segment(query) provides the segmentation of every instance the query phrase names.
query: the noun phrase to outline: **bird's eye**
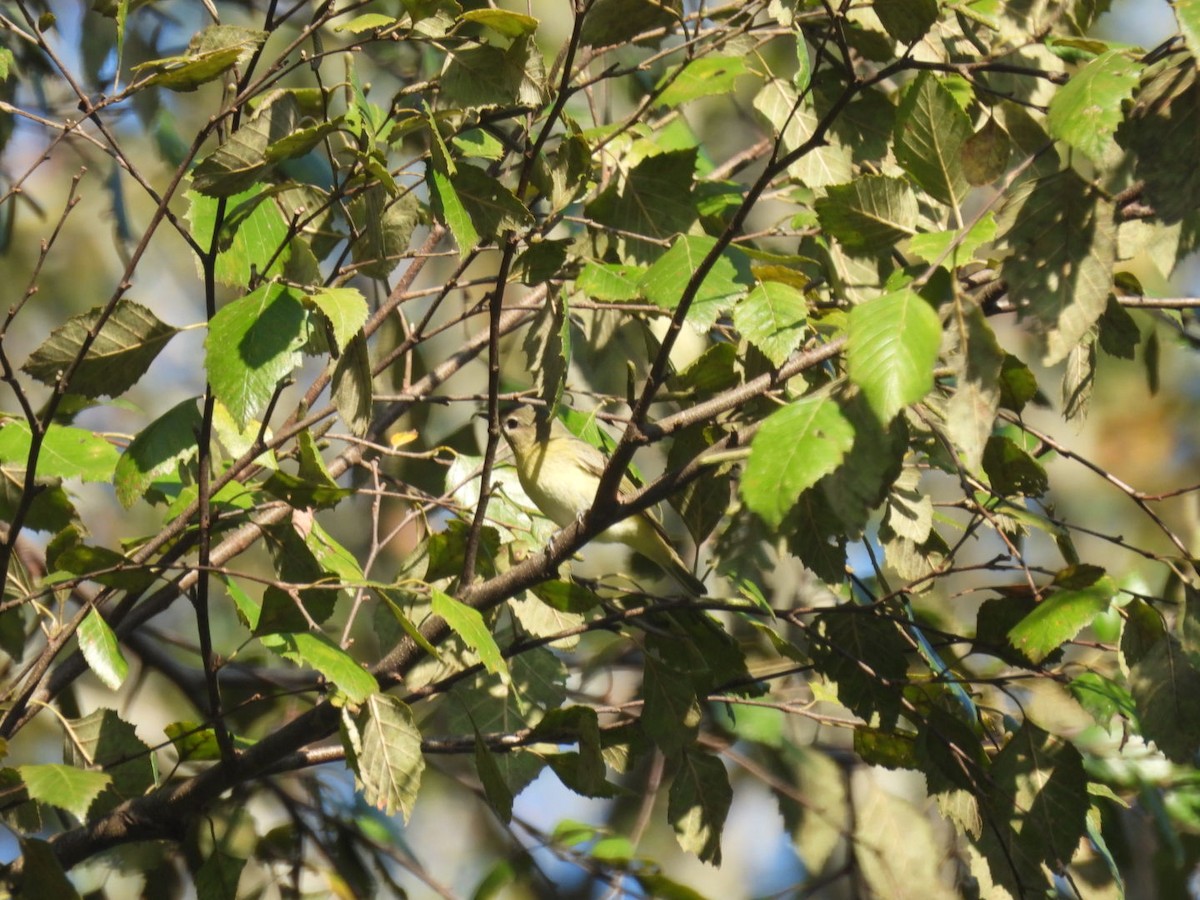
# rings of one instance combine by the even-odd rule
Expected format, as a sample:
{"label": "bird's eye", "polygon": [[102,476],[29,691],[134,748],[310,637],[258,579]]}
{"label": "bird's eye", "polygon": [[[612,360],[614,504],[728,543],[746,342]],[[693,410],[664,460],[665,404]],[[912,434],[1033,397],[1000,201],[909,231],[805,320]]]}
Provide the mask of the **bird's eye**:
{"label": "bird's eye", "polygon": [[506,430],[514,430],[519,426],[519,422],[516,416],[510,416],[505,419],[503,428]]}

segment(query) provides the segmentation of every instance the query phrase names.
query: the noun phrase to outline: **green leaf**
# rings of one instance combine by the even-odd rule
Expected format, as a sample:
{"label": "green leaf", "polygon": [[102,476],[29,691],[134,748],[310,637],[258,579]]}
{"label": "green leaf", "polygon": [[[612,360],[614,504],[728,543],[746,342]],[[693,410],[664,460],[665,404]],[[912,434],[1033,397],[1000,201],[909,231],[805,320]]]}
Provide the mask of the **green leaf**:
{"label": "green leaf", "polygon": [[[680,303],[684,290],[704,259],[716,244],[716,239],[705,236],[681,235],[672,245],[646,272],[640,283],[641,292],[651,302],[666,309],[675,309]],[[721,253],[696,292],[687,319],[698,331],[707,331],[716,320],[719,314],[733,305],[736,298],[745,293],[753,282],[747,258],[739,251],[727,248]]]}
{"label": "green leaf", "polygon": [[643,660],[644,673],[641,687],[644,704],[639,722],[646,735],[666,754],[672,755],[684,750],[695,742],[702,713],[695,689],[686,674],[648,653]]}
{"label": "green leaf", "polygon": [[1005,173],[1012,150],[1012,143],[1001,125],[993,117],[989,117],[986,123],[963,143],[960,155],[963,172],[969,184],[979,186],[991,184]]}
{"label": "green leaf", "polygon": [[981,310],[971,306],[955,323],[959,323],[958,346],[951,360],[957,383],[947,405],[946,426],[948,435],[970,471],[977,472],[981,466],[985,448],[993,430],[1001,398],[1000,379],[1004,353]]}
{"label": "green leaf", "polygon": [[493,752],[485,745],[480,734],[475,731],[475,758],[476,770],[489,804],[500,820],[506,824],[510,822],[512,815],[513,795],[505,782]]}
{"label": "green leaf", "polygon": [[106,547],[89,545],[79,542],[68,545],[64,542],[62,552],[57,552],[58,542],[71,532],[62,532],[47,551],[47,564],[52,572],[84,577],[104,585],[140,594],[155,578],[154,573],[132,562],[127,556]]}
{"label": "green leaf", "polygon": [[803,294],[789,285],[775,281],[767,281],[759,284],[736,305],[733,315],[734,325],[743,335],[777,366],[781,365],[802,342],[806,333],[807,302]]}
{"label": "green leaf", "polygon": [[334,403],[342,420],[351,433],[359,437],[366,436],[371,421],[373,390],[373,378],[369,352],[365,338],[359,334],[352,337],[345,347],[334,369],[331,386]]}
{"label": "green leaf", "polygon": [[1116,589],[1115,583],[1105,575],[1090,586],[1075,590],[1058,590],[1042,601],[1007,634],[1010,643],[1036,664],[1040,662],[1067,641],[1071,640],[1098,615],[1108,608]]}
{"label": "green leaf", "polygon": [[461,47],[451,50],[439,84],[442,101],[451,107],[469,110],[487,110],[502,107],[536,108],[542,104],[546,87],[541,52],[527,35],[515,39],[506,50],[487,44]]}
{"label": "green leaf", "polygon": [[640,283],[647,269],[638,266],[604,263],[588,260],[575,281],[576,288],[596,300],[610,302],[631,301],[640,298]]}
{"label": "green leaf", "polygon": [[449,175],[430,165],[427,169],[427,175],[432,207],[436,218],[446,225],[452,234],[461,254],[465,254],[476,246],[480,241],[480,237],[473,224],[470,216],[455,190]]}
{"label": "green leaf", "polygon": [[873,252],[890,248],[898,241],[915,234],[918,212],[916,197],[903,179],[872,175],[859,177],[849,184],[830,186],[825,197],[816,201],[815,207],[822,227],[831,234],[850,252]]}
{"label": "green leaf", "polygon": [[[658,241],[686,232],[697,217],[693,196],[697,152],[695,147],[657,154],[642,160],[630,170],[619,186],[615,179],[596,199],[586,206],[585,213],[601,226],[606,226],[634,235],[641,235]],[[625,237],[628,258],[622,258],[622,262],[650,262],[664,252],[658,245]]]}
{"label": "green leaf", "polygon": [[492,134],[479,128],[474,128],[455,134],[451,140],[451,144],[467,158],[475,158],[496,161],[503,159],[507,152],[503,144]]}
{"label": "green leaf", "polygon": [[128,673],[128,665],[122,654],[115,634],[96,609],[91,609],[81,623],[78,630],[78,638],[80,649],[88,665],[100,680],[112,690],[119,690]]}
{"label": "green leaf", "polygon": [[629,42],[646,30],[669,26],[678,22],[681,3],[677,0],[597,0],[588,7],[581,34],[582,43],[589,46],[598,47]]}
{"label": "green leaf", "polygon": [[1049,488],[1049,481],[1042,466],[1011,439],[1003,435],[993,435],[988,438],[981,460],[982,466],[988,477],[991,488],[1003,496],[1023,495],[1028,496],[1042,496]]}
{"label": "green leaf", "polygon": [[192,173],[193,188],[202,194],[212,197],[229,197],[245,191],[260,182],[274,164],[267,156],[268,147],[300,130],[303,116],[296,97],[290,92],[280,90],[268,95],[256,108],[254,114],[248,119],[219,146],[200,161]]}
{"label": "green leaf", "polygon": [[220,309],[209,323],[205,365],[214,395],[224,404],[239,426],[243,427],[264,408],[281,381],[292,373],[301,361],[301,350],[308,341],[309,317],[296,291],[278,283],[270,283]]}
{"label": "green leaf", "polygon": [[931,264],[937,262],[950,268],[957,268],[973,258],[980,247],[991,242],[995,236],[997,227],[994,214],[989,212],[966,232],[959,230],[923,233],[913,236],[909,242],[908,247],[911,253]]}
{"label": "green leaf", "polygon": [[841,412],[836,402],[826,396],[810,396],[794,402],[770,415],[763,423],[753,440],[741,487],[742,494],[748,506],[773,527],[778,527],[801,494],[823,477],[836,469],[854,443],[854,428]]}
{"label": "green leaf", "polygon": [[941,340],[941,325],[937,314],[922,297],[908,287],[858,305],[851,310],[848,327],[847,358],[851,380],[862,389],[875,413],[883,423],[888,423],[904,407],[923,398],[933,388],[933,373]]}
{"label": "green leaf", "polygon": [[1172,5],[1177,23],[1191,54],[1193,60],[1200,60],[1200,0],[1174,0]]}
{"label": "green leaf", "polygon": [[721,835],[732,800],[733,794],[725,768],[719,758],[696,751],[686,751],[679,759],[674,768],[674,776],[669,793],[667,815],[682,849],[696,855],[701,861],[721,866]]}
{"label": "green leaf", "polygon": [[[194,722],[185,720],[170,723],[164,727],[163,731],[174,747],[181,761],[213,761],[221,759],[221,751],[213,728]],[[256,742],[236,735],[232,736],[234,748],[239,751],[249,750]]]}
{"label": "green leaf", "polygon": [[[753,100],[754,109],[770,124],[781,139],[784,149],[792,151],[805,144],[813,135],[818,124],[817,112],[811,103],[799,99],[798,87],[792,82],[777,77],[768,80]],[[852,178],[851,152],[845,147],[826,138],[826,142],[808,149],[806,153],[789,167],[788,174],[799,183],[812,188],[843,184]],[[884,101],[890,111],[892,105]]]}
{"label": "green leaf", "polygon": [[318,309],[329,323],[337,350],[344,350],[354,336],[360,332],[368,317],[368,308],[366,300],[360,291],[354,288],[339,288],[323,287],[305,296],[304,301]]}
{"label": "green leaf", "polygon": [[[226,215],[222,223],[214,276],[220,284],[243,288],[256,276],[269,278],[282,274],[291,256],[291,250],[286,246],[290,228],[275,196],[268,186],[255,185],[226,199]],[[219,200],[194,191],[187,191],[186,196],[190,204],[187,213],[194,239],[203,247],[211,247]]]}
{"label": "green leaf", "polygon": [[1039,389],[1036,377],[1029,368],[1018,358],[1010,354],[1005,354],[1001,369],[1000,379],[1001,407],[1018,413],[1022,412],[1026,404],[1038,397]]}
{"label": "green leaf", "polygon": [[658,81],[654,89],[662,91],[656,99],[655,103],[671,108],[691,100],[713,95],[725,95],[732,92],[737,78],[750,73],[746,57],[739,56],[726,56],[712,55],[695,59],[669,68]]}
{"label": "green leaf", "polygon": [[972,134],[971,120],[939,79],[931,73],[922,71],[905,94],[896,116],[894,144],[897,162],[937,201],[959,207],[970,188],[961,163],[962,148]]}
{"label": "green leaf", "polygon": [[1159,220],[1166,224],[1172,224],[1188,218],[1200,204],[1200,167],[1196,166],[1192,149],[1200,138],[1200,86],[1195,59],[1188,54],[1180,63],[1162,69],[1144,84],[1129,115],[1127,125],[1118,131],[1118,139],[1133,155],[1136,177],[1145,181],[1145,192]]}
{"label": "green leaf", "polygon": [[474,229],[480,237],[491,239],[508,232],[518,232],[533,225],[533,216],[508,188],[475,166],[461,165],[450,178],[454,191],[470,218]]}
{"label": "green leaf", "polygon": [[247,863],[246,859],[231,854],[217,846],[194,871],[193,878],[198,900],[236,900],[241,875]]}
{"label": "green leaf", "polygon": [[112,709],[98,709],[82,718],[69,723],[73,739],[68,745],[68,761],[79,767],[95,765],[103,768],[112,779],[111,785],[94,804],[91,810],[93,814],[107,812],[123,801],[141,797],[158,782],[154,753],[137,735],[134,725],[121,719]]}
{"label": "green leaf", "polygon": [[[164,346],[180,330],[162,322],[146,307],[129,300],[122,300],[103,324],[74,373],[70,386],[71,392],[88,397],[119,397],[141,377]],[[65,324],[53,330],[48,338],[29,357],[21,369],[51,387],[79,355],[84,341],[98,323],[103,307],[95,307],[89,312],[71,317]]]}
{"label": "green leaf", "polygon": [[[118,451],[112,443],[102,436],[87,430],[70,426],[52,424],[44,435],[38,456],[36,474],[38,478],[55,477],[69,479],[77,478],[86,482],[107,482],[112,480],[118,460]],[[0,464],[15,471],[25,471],[33,439],[28,424],[23,420],[11,419],[0,427]]]}
{"label": "green leaf", "polygon": [[874,0],[872,7],[890,36],[903,44],[913,44],[920,40],[938,19],[938,0]]}
{"label": "green leaf", "polygon": [[365,669],[352,657],[325,635],[318,632],[281,633],[260,636],[259,641],[270,651],[303,667],[314,669],[335,685],[353,704],[361,704],[380,689],[378,683],[372,674]]}
{"label": "green leaf", "polygon": [[144,496],[153,483],[176,474],[180,466],[198,454],[197,441],[201,420],[195,398],[188,398],[162,415],[139,433],[122,454],[115,467],[114,478],[117,499],[127,510],[138,499]]}
{"label": "green leaf", "polygon": [[988,843],[983,844],[995,879],[999,865],[1011,869],[1015,864],[1020,872],[1027,868],[1036,870],[1038,864],[1045,863],[1057,868],[1072,858],[1083,835],[1089,801],[1086,788],[1087,779],[1079,752],[1070,744],[1026,722],[995,757],[990,772],[991,795],[989,821],[999,821],[1001,828],[984,828],[984,836],[1001,842],[1004,850],[991,851]]}
{"label": "green leaf", "polygon": [[93,801],[113,781],[108,774],[80,769],[73,766],[54,764],[16,766],[31,799],[67,810],[79,819],[84,820]]}
{"label": "green leaf", "polygon": [[515,38],[534,34],[539,24],[538,18],[502,9],[488,9],[467,10],[458,17],[459,22],[480,24],[504,37]]}
{"label": "green leaf", "polygon": [[192,91],[202,84],[214,80],[246,58],[266,40],[268,32],[226,25],[216,25],[203,29],[190,40],[188,54],[148,61],[131,68],[134,75],[149,72],[150,76],[139,87],[160,86],[175,91]]}
{"label": "green leaf", "polygon": [[473,650],[477,653],[486,670],[490,673],[498,675],[506,682],[510,677],[508,667],[494,638],[479,611],[471,607],[435,588],[431,588],[433,613],[444,619],[452,630]]}
{"label": "green leaf", "polygon": [[1124,119],[1123,106],[1131,98],[1139,79],[1141,65],[1122,50],[1109,50],[1089,63],[1056,92],[1049,106],[1046,125],[1052,136],[1067,143],[1096,161],[1103,159],[1113,147],[1113,136]]}
{"label": "green leaf", "polygon": [[1121,644],[1122,652],[1131,663],[1128,678],[1129,689],[1135,703],[1143,737],[1154,742],[1158,748],[1168,759],[1181,764],[1190,764],[1200,750],[1200,673],[1174,635],[1163,634],[1134,653],[1132,647],[1134,629],[1127,623]]}
{"label": "green leaf", "polygon": [[350,741],[351,758],[366,801],[390,816],[400,811],[406,823],[412,812],[424,767],[420,733],[410,708],[397,698],[377,692],[370,696],[363,705],[362,711],[351,724],[343,720],[343,739]]}
{"label": "green leaf", "polygon": [[820,639],[813,640],[810,651],[816,670],[837,684],[838,701],[868,723],[878,714],[886,728],[893,724],[899,714],[908,665],[907,657],[911,649],[892,616],[875,613],[845,605],[816,616],[811,633]]}
{"label": "green leaf", "polygon": [[354,34],[360,34],[367,31],[373,31],[391,27],[397,24],[398,20],[394,17],[378,13],[364,13],[334,27],[333,30],[340,33],[344,32]]}
{"label": "green leaf", "polygon": [[1012,252],[1000,269],[1009,286],[1009,293],[1022,318],[1033,318],[1044,339],[1044,364],[1048,365],[1061,361],[1078,346],[1104,312],[1112,287],[1116,245],[1112,203],[1069,169],[1061,173],[1024,184],[1012,196],[1002,218]]}

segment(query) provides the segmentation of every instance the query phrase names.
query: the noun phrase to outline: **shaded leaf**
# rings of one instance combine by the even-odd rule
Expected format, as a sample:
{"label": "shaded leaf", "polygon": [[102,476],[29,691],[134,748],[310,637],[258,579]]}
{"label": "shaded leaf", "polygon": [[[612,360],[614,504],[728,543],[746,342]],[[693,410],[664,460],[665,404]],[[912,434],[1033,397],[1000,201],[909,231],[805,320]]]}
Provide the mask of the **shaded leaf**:
{"label": "shaded leaf", "polygon": [[1188,55],[1181,63],[1161,69],[1144,83],[1129,114],[1127,125],[1118,131],[1118,140],[1133,153],[1136,176],[1146,182],[1145,191],[1159,219],[1168,224],[1185,219],[1200,205],[1200,168],[1196,167],[1191,149],[1200,139],[1200,83],[1194,58]]}
{"label": "shaded leaf", "polygon": [[1002,176],[1006,170],[1012,149],[1012,144],[1003,128],[994,117],[990,117],[982,127],[963,142],[960,154],[963,173],[968,183],[974,186],[980,186],[990,184]]}
{"label": "shaded leaf", "polygon": [[187,54],[148,61],[132,67],[134,75],[149,71],[150,75],[140,86],[159,86],[176,91],[193,91],[200,85],[215,79],[246,58],[267,39],[268,32],[227,25],[208,26],[192,37]]}
{"label": "shaded leaf", "polygon": [[[123,299],[104,322],[72,376],[71,392],[89,397],[120,396],[141,377],[164,346],[180,330],[162,322],[145,306]],[[96,307],[86,313],[71,317],[65,324],[53,330],[48,338],[29,357],[21,369],[51,387],[79,355],[86,337],[97,327],[103,307]]]}
{"label": "shaded leaf", "polygon": [[[972,134],[971,120],[938,78],[929,72],[921,72],[905,94],[896,116],[895,151],[897,160],[921,187],[937,200],[958,207],[970,188],[961,161],[963,146]],[[935,0],[921,0],[934,7]],[[901,0],[908,5],[915,0]]]}
{"label": "shaded leaf", "polygon": [[810,631],[816,638],[810,649],[816,671],[838,684],[838,701],[868,723],[877,714],[885,727],[894,723],[899,712],[907,670],[907,657],[911,649],[893,620],[866,610],[846,606],[817,616]]}
{"label": "shaded leaf", "polygon": [[911,44],[920,40],[937,20],[938,12],[938,0],[874,0],[872,6],[880,21],[891,36],[903,44]]}
{"label": "shaded leaf", "polygon": [[876,251],[891,247],[898,241],[915,233],[918,212],[916,197],[903,179],[872,175],[859,177],[849,184],[830,187],[826,195],[814,204],[822,227],[835,237],[849,252]]}
{"label": "shaded leaf", "polygon": [[[693,177],[697,153],[695,148],[657,154],[644,159],[631,169],[620,183],[614,182],[585,208],[585,212],[600,225],[658,240],[686,232],[698,215],[693,202]],[[629,254],[633,260],[644,262],[658,257],[663,252],[656,245],[626,238]]]}
{"label": "shaded leaf", "polygon": [[681,847],[686,851],[693,853],[703,861],[717,866],[721,864],[721,836],[733,796],[726,769],[718,757],[688,749],[678,760],[669,793],[667,815]]}
{"label": "shaded leaf", "polygon": [[463,164],[450,178],[456,195],[466,210],[478,235],[483,238],[495,238],[507,232],[517,232],[534,224],[532,215],[507,187],[478,168]]}
{"label": "shaded leaf", "polygon": [[588,9],[581,33],[582,44],[597,47],[613,44],[622,44],[634,39],[644,31],[668,26],[678,21],[681,5],[680,0],[597,0]]}
{"label": "shaded leaf", "polygon": [[686,674],[650,654],[644,657],[642,692],[644,704],[640,721],[642,729],[664,753],[673,754],[684,750],[695,742],[702,713],[694,687]]}
{"label": "shaded leaf", "polygon": [[1007,243],[1013,252],[1002,265],[1002,275],[1008,281],[1009,293],[1023,319],[1033,319],[1044,340],[1044,363],[1049,365],[1063,360],[1080,342],[1103,313],[1112,287],[1116,245],[1112,203],[1069,169],[1055,175],[1025,183],[1014,192],[1004,212],[1001,230],[1008,232]]}
{"label": "shaded leaf", "polygon": [[346,345],[335,367],[332,377],[332,390],[334,403],[342,420],[351,433],[360,437],[366,434],[371,421],[373,390],[373,380],[367,342],[361,335],[354,335]]}
{"label": "shaded leaf", "polygon": [[266,98],[257,106],[253,115],[249,118],[219,146],[200,161],[192,173],[192,185],[198,192],[211,197],[227,197],[243,192],[261,180],[273,163],[267,157],[267,149],[300,129],[301,112],[297,100],[291,92],[277,91]]}
{"label": "shaded leaf", "polygon": [[468,46],[451,50],[439,83],[442,100],[449,106],[462,109],[483,110],[504,107],[534,108],[541,104],[545,89],[541,52],[527,35],[515,39],[506,50],[487,44]]}

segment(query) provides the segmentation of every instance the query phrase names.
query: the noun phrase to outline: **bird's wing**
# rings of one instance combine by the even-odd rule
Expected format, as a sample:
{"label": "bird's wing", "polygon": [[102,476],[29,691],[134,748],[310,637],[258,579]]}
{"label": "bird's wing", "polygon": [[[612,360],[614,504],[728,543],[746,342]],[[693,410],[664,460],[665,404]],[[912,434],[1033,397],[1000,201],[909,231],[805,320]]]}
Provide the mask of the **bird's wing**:
{"label": "bird's wing", "polygon": [[[607,463],[607,458],[599,449],[577,437],[572,437],[572,446],[582,467],[590,474],[597,478],[601,477]],[[620,484],[619,493],[624,497],[628,497],[640,488],[625,474]],[[654,509],[650,508],[643,512],[654,526],[666,537]]]}

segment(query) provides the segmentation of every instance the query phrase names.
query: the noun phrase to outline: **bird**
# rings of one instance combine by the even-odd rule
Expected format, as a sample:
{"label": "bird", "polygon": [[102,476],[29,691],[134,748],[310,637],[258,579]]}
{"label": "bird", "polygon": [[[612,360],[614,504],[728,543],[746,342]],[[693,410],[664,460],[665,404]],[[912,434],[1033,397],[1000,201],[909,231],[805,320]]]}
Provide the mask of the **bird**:
{"label": "bird", "polygon": [[[520,406],[502,415],[501,431],[512,451],[520,484],[540,512],[561,528],[569,526],[592,506],[606,461],[600,450],[572,434],[557,418],[541,415],[532,406]],[[694,576],[671,544],[662,526],[648,509],[615,523],[597,536],[597,541],[622,543],[654,563],[696,598],[705,594],[704,583]],[[624,499],[637,489],[626,476],[622,480],[619,492]]]}

